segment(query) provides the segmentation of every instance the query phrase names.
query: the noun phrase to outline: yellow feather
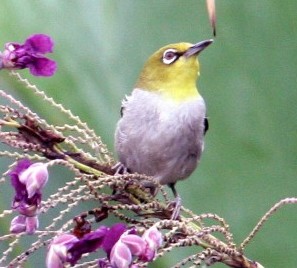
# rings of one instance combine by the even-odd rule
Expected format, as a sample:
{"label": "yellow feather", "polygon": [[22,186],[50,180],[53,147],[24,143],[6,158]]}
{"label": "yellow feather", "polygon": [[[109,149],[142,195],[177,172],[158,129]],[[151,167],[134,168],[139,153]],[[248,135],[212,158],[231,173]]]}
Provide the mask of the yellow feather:
{"label": "yellow feather", "polygon": [[[166,97],[179,102],[199,96],[199,94],[196,85],[196,81],[198,77],[199,67],[197,56],[184,57],[183,54],[194,44],[186,43],[179,43],[165,46],[153,54],[148,60],[145,65],[135,86],[137,88],[143,89],[143,90],[159,92]],[[166,64],[162,61],[163,53],[168,49],[173,49],[182,55],[174,62],[171,64]]]}

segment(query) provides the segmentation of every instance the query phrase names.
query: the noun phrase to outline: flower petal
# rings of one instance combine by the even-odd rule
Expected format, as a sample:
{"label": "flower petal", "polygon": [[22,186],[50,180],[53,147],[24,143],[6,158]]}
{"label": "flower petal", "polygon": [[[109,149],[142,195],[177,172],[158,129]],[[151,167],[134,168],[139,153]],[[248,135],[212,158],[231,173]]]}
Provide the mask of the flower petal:
{"label": "flower petal", "polygon": [[47,165],[46,165],[42,163],[35,163],[25,170],[19,175],[19,181],[26,185],[26,189],[28,193],[28,198],[29,198],[33,197],[36,193],[40,193],[43,188],[47,182],[48,180],[48,174]]}
{"label": "flower petal", "polygon": [[156,250],[152,249],[148,247],[144,250],[146,251],[141,255],[139,259],[146,262],[151,262],[154,258],[156,254]]}
{"label": "flower petal", "polygon": [[39,221],[37,216],[32,216],[34,217],[26,217],[26,233],[29,234],[34,234],[37,229],[38,229],[39,225]]}
{"label": "flower petal", "polygon": [[76,263],[81,257],[84,253],[89,253],[94,251],[101,247],[106,234],[108,230],[109,229],[105,226],[101,226],[96,230],[92,232],[87,234],[81,239],[71,245],[68,249],[68,256],[67,260],[71,265],[75,265]]}
{"label": "flower petal", "polygon": [[[63,268],[64,266],[64,262],[56,252],[56,249],[54,248],[59,247],[55,245],[51,247],[47,254],[46,261],[46,267],[49,268]],[[65,249],[66,249],[65,245],[64,248]]]}
{"label": "flower petal", "polygon": [[49,268],[63,268],[67,258],[67,250],[69,245],[78,241],[78,240],[74,235],[68,234],[62,234],[54,238],[49,247],[49,249],[46,258],[46,267]]}
{"label": "flower petal", "polygon": [[112,266],[119,268],[129,268],[130,265],[132,261],[132,256],[131,252],[128,247],[128,246],[123,243],[119,240],[114,246],[112,249],[110,256],[110,262]]}
{"label": "flower petal", "polygon": [[163,241],[162,233],[155,227],[154,226],[145,231],[142,237],[148,244],[151,249],[156,249],[160,247],[162,245]]}
{"label": "flower petal", "polygon": [[32,75],[37,76],[47,76],[47,77],[51,76],[56,72],[57,66],[55,61],[47,58],[45,57],[35,57],[32,63],[28,64],[29,69]]}
{"label": "flower petal", "polygon": [[115,224],[111,227],[110,228],[106,235],[106,237],[103,242],[102,247],[107,254],[108,258],[109,256],[111,251],[116,242],[118,241],[122,234],[126,231],[126,227],[125,225],[121,223],[116,223],[118,224]]}
{"label": "flower petal", "polygon": [[26,39],[24,46],[31,49],[32,52],[37,53],[46,54],[44,53],[49,53],[53,52],[54,43],[50,36],[43,34],[35,34]]}
{"label": "flower petal", "polygon": [[26,217],[22,215],[19,215],[12,219],[10,228],[10,232],[13,233],[20,233],[25,231],[26,230],[26,226],[25,221],[26,221]]}
{"label": "flower petal", "polygon": [[27,159],[23,159],[19,161],[15,167],[9,174],[9,175],[11,178],[11,183],[17,193],[19,193],[23,191],[25,187],[20,181],[19,178],[20,173],[21,173],[29,167],[32,163]]}
{"label": "flower petal", "polygon": [[127,245],[131,252],[133,256],[139,256],[144,253],[146,247],[146,243],[142,238],[138,236],[133,234],[128,234],[130,235],[124,235],[119,239],[126,245]]}
{"label": "flower petal", "polygon": [[144,232],[142,238],[146,243],[147,245],[144,254],[142,254],[140,259],[146,261],[152,261],[154,258],[158,248],[162,245],[163,241],[162,233],[155,227],[153,226]]}

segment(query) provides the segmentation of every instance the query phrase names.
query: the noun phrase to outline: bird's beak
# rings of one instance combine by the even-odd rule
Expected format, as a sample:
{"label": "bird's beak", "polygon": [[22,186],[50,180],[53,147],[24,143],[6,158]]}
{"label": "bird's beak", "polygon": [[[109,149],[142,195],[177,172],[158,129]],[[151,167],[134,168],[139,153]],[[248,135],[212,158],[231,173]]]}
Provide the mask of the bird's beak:
{"label": "bird's beak", "polygon": [[210,40],[205,40],[197,43],[190,47],[184,54],[185,57],[189,57],[195,55],[197,55],[203,50],[207,47],[215,40],[211,39],[208,39]]}

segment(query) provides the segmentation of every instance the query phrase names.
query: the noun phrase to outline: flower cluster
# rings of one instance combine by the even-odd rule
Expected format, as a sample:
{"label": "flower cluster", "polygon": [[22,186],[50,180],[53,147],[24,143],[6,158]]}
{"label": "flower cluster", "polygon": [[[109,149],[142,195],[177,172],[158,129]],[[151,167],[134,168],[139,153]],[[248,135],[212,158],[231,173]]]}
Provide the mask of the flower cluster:
{"label": "flower cluster", "polygon": [[111,227],[101,226],[96,230],[84,235],[81,239],[72,234],[62,234],[54,238],[49,248],[46,260],[46,264],[47,268],[62,268],[67,262],[74,266],[83,254],[93,252],[100,248],[106,252],[107,257],[99,260],[98,267],[103,268],[128,268],[130,267],[137,268],[138,264],[133,264],[133,257],[138,258],[138,260],[145,262],[149,262],[153,260],[156,254],[157,250],[161,245],[163,241],[162,234],[158,231],[156,227],[152,227],[145,231],[141,237],[137,235],[135,229],[127,229],[124,224],[118,223]]}
{"label": "flower cluster", "polygon": [[42,197],[42,190],[48,180],[48,176],[47,165],[42,163],[32,163],[27,159],[23,159],[18,162],[16,166],[9,174],[11,179],[11,183],[15,191],[15,195],[12,204],[12,208],[20,214],[14,218],[11,223],[10,231],[13,233],[28,232],[26,233],[30,234],[34,233],[38,227],[38,215]]}
{"label": "flower cluster", "polygon": [[[162,245],[163,239],[161,234],[156,227],[152,227],[147,230],[144,233],[141,237],[128,231],[123,234],[113,247],[110,255],[109,262],[101,262],[100,268],[105,268],[109,267],[120,268],[127,268],[131,265],[133,260],[133,256],[137,257],[140,261],[149,262],[153,260],[156,254],[158,248]],[[135,263],[132,267],[136,268],[138,267]]]}
{"label": "flower cluster", "polygon": [[13,42],[6,43],[5,50],[1,53],[0,51],[0,69],[20,69],[29,68],[32,75],[37,76],[52,76],[55,72],[57,68],[55,61],[52,60],[45,57],[44,54],[52,52],[54,44],[51,38],[44,34],[35,34],[26,39],[25,43],[21,44]]}

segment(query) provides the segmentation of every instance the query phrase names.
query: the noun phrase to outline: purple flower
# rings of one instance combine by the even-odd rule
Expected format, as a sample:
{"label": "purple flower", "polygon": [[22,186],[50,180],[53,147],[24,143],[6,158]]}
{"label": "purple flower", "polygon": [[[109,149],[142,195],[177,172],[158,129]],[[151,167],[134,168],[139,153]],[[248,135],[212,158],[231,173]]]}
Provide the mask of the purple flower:
{"label": "purple flower", "polygon": [[68,253],[67,260],[71,265],[75,265],[84,253],[89,253],[95,251],[100,247],[101,247],[108,229],[106,226],[101,226],[95,231],[89,233],[83,236],[83,238],[70,245],[68,249]]}
{"label": "purple flower", "polygon": [[28,159],[24,159],[19,161],[14,169],[9,174],[11,178],[11,183],[15,191],[15,194],[12,205],[12,208],[20,214],[12,220],[10,230],[15,233],[25,231],[29,234],[33,234],[38,227],[38,219],[37,217],[41,202],[42,194],[42,190],[48,179],[48,175],[47,166],[42,163],[38,163],[32,164]]}
{"label": "purple flower", "polygon": [[110,227],[106,234],[106,237],[103,242],[102,247],[105,251],[105,253],[106,251],[108,258],[110,254],[112,249],[115,244],[119,239],[121,236],[127,229],[125,225],[121,223],[116,223],[118,224],[114,224],[111,228]]}
{"label": "purple flower", "polygon": [[26,39],[25,44],[13,43],[15,42],[6,43],[5,49],[1,55],[0,53],[0,68],[13,69],[20,69],[29,68],[32,75],[37,76],[52,76],[55,72],[57,68],[55,61],[52,60],[45,57],[44,54],[52,52],[54,44],[52,39],[48,36],[44,34],[35,34]]}
{"label": "purple flower", "polygon": [[[156,227],[152,227],[145,232],[142,237],[138,236],[135,232],[135,229],[128,230],[124,224],[118,223],[109,228],[105,226],[101,226],[96,230],[86,234],[80,239],[71,234],[63,234],[55,238],[50,245],[46,260],[47,268],[61,268],[67,263],[72,266],[76,264],[83,254],[93,252],[100,248],[101,248],[107,253],[107,257],[98,260],[98,267],[103,268],[138,268],[138,264],[133,264],[133,258],[148,262],[153,260],[157,250],[161,245],[163,240],[161,232],[158,231]],[[23,228],[21,224],[19,228]]]}
{"label": "purple flower", "polygon": [[15,191],[15,195],[13,203],[13,208],[17,208],[19,203],[24,200],[26,202],[24,203],[29,203],[28,200],[27,196],[26,185],[20,182],[19,178],[19,174],[20,174],[25,170],[31,165],[31,163],[28,159],[24,159],[19,161],[14,169],[9,174],[11,179],[11,183]]}
{"label": "purple flower", "polygon": [[47,182],[48,178],[48,174],[47,167],[45,164],[41,163],[36,163],[31,165],[19,175],[19,178],[20,182],[26,185],[26,189],[28,194],[28,198],[31,198],[36,194],[41,192]]}
{"label": "purple flower", "polygon": [[[67,262],[71,265],[75,265],[83,254],[93,252],[100,248],[104,249],[106,252],[110,252],[118,240],[121,235],[127,230],[124,224],[118,223],[109,228],[105,226],[101,226],[96,230],[86,234],[80,239],[73,235],[65,234],[59,236],[54,239],[50,246],[47,256],[47,268],[56,268],[63,267],[63,264]],[[101,259],[98,264],[101,267],[111,267],[108,259]],[[77,239],[69,239],[74,236]]]}
{"label": "purple flower", "polygon": [[118,223],[113,225],[113,226],[109,228],[105,226],[101,226],[96,230],[85,235],[78,241],[73,244],[74,245],[69,246],[68,253],[68,257],[67,261],[72,265],[76,264],[81,257],[84,253],[89,253],[95,251],[99,248],[103,248],[109,257],[109,255],[111,250],[120,237],[126,230],[125,224]]}
{"label": "purple flower", "polygon": [[18,162],[14,170],[12,170],[9,174],[11,178],[11,183],[15,191],[15,196],[13,201],[12,208],[16,210],[21,214],[29,217],[31,216],[35,216],[40,205],[42,196],[42,190],[48,179],[48,175],[47,166],[42,163],[37,163],[33,164],[27,159],[23,159]]}
{"label": "purple flower", "polygon": [[49,248],[46,259],[46,267],[49,268],[63,268],[65,263],[67,262],[67,254],[68,248],[72,246],[74,243],[78,241],[78,238],[73,235],[69,234],[62,234],[54,238],[49,247]]}

